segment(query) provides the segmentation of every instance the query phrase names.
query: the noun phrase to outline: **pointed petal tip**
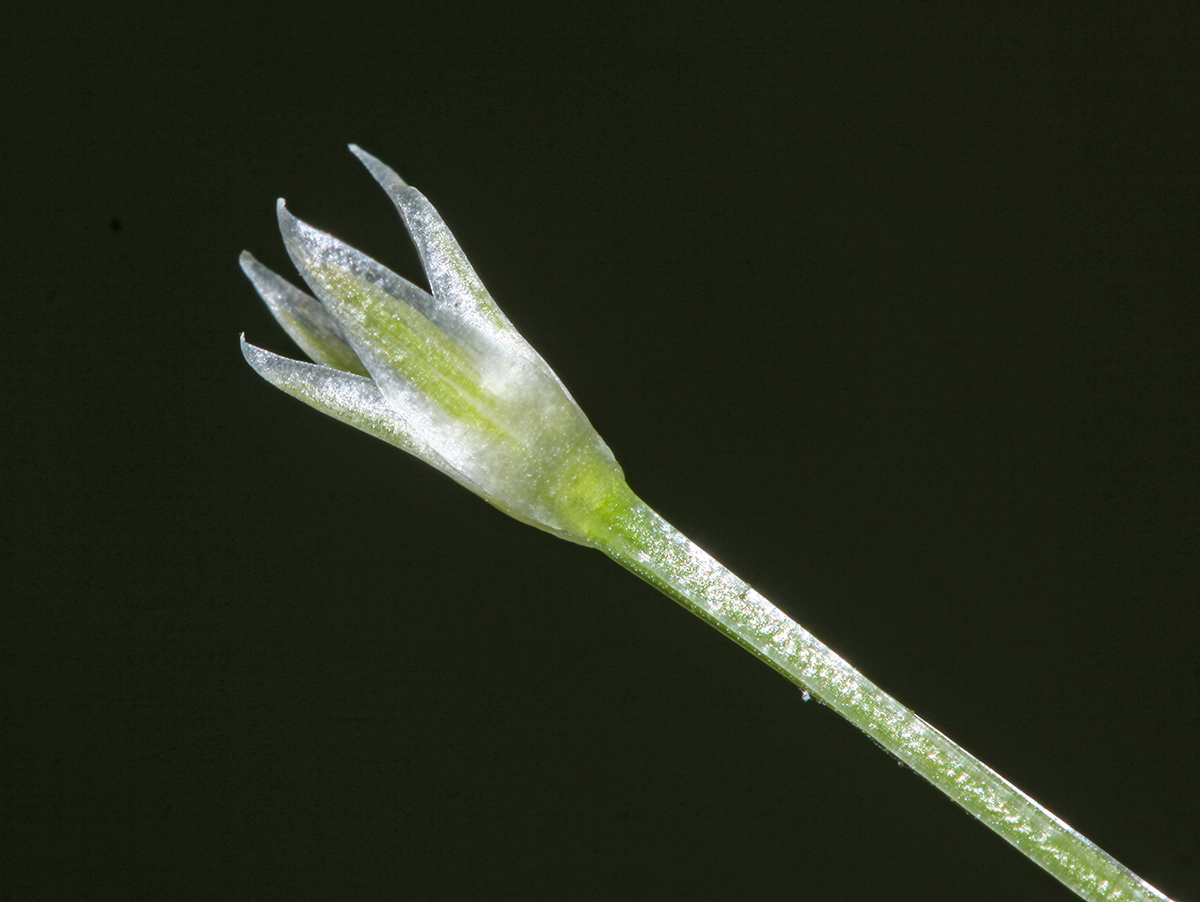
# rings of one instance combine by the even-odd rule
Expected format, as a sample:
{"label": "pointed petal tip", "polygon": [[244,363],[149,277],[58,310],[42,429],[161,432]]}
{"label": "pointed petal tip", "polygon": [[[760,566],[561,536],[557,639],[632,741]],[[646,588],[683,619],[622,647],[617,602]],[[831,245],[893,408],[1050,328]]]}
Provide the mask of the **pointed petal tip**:
{"label": "pointed petal tip", "polygon": [[351,151],[363,164],[381,186],[388,188],[390,184],[399,187],[409,187],[405,181],[393,170],[377,158],[365,151],[356,144],[347,145]]}
{"label": "pointed petal tip", "polygon": [[[248,251],[243,251],[239,256],[240,267],[245,275],[250,281],[263,299],[267,300],[268,287],[270,279],[274,274],[262,264]],[[268,299],[268,307],[271,304]]]}
{"label": "pointed petal tip", "polygon": [[277,385],[278,379],[271,376],[272,362],[288,360],[251,343],[247,340],[243,332],[240,337],[240,347],[245,360],[257,374],[269,382]]}
{"label": "pointed petal tip", "polygon": [[287,209],[283,198],[279,198],[276,206],[277,220],[281,231],[286,241],[289,236],[294,235],[300,230],[301,222]]}
{"label": "pointed petal tip", "polygon": [[258,372],[259,368],[256,364],[260,357],[261,350],[247,341],[244,331],[239,338],[240,349],[246,362],[254,369]]}
{"label": "pointed petal tip", "polygon": [[256,352],[263,350],[249,343],[244,332],[241,332],[239,339],[239,344],[244,357],[253,365],[252,356],[257,356]]}
{"label": "pointed petal tip", "polygon": [[259,294],[270,306],[268,281],[271,274],[254,256],[247,251],[243,251],[239,256],[239,265],[244,274],[250,281]]}
{"label": "pointed petal tip", "polygon": [[267,382],[284,391],[299,397],[289,386],[289,381],[305,367],[316,368],[315,364],[308,364],[279,355],[248,342],[243,334],[240,339],[241,349],[245,360],[256,373]]}

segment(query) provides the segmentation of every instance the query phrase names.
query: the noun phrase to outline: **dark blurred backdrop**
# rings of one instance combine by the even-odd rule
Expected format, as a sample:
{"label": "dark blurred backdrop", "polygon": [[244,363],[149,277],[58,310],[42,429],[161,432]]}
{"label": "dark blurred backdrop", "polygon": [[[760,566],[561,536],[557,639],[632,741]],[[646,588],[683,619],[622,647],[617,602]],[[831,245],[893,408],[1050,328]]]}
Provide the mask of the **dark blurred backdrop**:
{"label": "dark blurred backdrop", "polygon": [[188,9],[75,4],[13,14],[2,40],[7,427],[4,431],[3,782],[0,894],[12,899],[387,898],[1062,900],[1068,893],[827,710],[605,558],[513,522],[424,465],[283,397],[244,365],[237,337],[293,353],[236,265],[242,249],[291,274],[275,225],[274,200],[416,280],[417,260],[390,204],[344,146],[353,140],[391,164],[436,204],[505,311],[563,378],[651,505],[893,693],[1173,897],[1198,899],[1198,400],[1197,18],[1089,6],[1072,13],[799,4],[785,14],[662,6],[477,9],[440,4],[332,5],[320,13],[253,3]]}

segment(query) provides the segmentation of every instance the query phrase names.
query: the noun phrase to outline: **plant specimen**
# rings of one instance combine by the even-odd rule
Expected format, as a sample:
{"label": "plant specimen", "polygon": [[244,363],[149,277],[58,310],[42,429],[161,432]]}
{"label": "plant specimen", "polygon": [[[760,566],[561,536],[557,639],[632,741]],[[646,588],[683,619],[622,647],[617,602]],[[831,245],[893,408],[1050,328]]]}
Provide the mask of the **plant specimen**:
{"label": "plant specimen", "polygon": [[491,298],[443,221],[424,197],[373,156],[350,147],[393,200],[417,248],[431,287],[428,293],[331,236],[298,221],[280,201],[277,214],[288,253],[314,295],[299,290],[243,253],[242,267],[279,322],[314,363],[290,360],[241,341],[246,360],[267,381],[311,406],[421,458],[514,518],[576,543],[598,549],[728,636],[845,718],[1082,897],[1089,900],[1162,900],[1166,897],[864,677],[856,669],[661,518],[631,491],[615,458],[548,365],[517,332]]}

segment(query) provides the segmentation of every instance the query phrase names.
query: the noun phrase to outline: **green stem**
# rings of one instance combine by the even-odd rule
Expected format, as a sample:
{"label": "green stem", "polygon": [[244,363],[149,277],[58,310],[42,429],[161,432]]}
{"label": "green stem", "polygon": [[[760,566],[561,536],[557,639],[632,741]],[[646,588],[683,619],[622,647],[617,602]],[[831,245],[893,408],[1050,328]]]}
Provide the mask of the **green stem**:
{"label": "green stem", "polygon": [[594,546],[728,636],[845,718],[1080,896],[1095,902],[1170,900],[1020,790],[865,678],[861,673],[719,563],[630,493],[624,504],[614,504],[612,521],[592,536]]}

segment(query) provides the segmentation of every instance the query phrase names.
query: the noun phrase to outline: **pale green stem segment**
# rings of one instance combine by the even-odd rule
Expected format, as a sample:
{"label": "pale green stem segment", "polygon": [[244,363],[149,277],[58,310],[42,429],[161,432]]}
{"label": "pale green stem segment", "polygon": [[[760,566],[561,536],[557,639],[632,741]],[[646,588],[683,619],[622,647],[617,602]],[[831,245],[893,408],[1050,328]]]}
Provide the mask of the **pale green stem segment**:
{"label": "pale green stem segment", "polygon": [[1170,902],[1164,895],[864,677],[856,669],[670,525],[630,492],[628,497],[611,505],[612,519],[591,536],[591,544],[756,655],[845,718],[1084,899],[1094,902]]}

